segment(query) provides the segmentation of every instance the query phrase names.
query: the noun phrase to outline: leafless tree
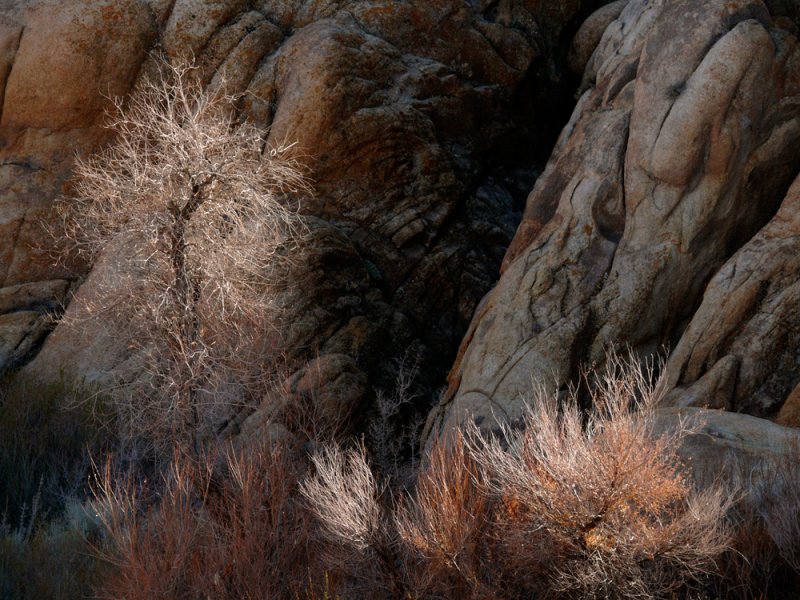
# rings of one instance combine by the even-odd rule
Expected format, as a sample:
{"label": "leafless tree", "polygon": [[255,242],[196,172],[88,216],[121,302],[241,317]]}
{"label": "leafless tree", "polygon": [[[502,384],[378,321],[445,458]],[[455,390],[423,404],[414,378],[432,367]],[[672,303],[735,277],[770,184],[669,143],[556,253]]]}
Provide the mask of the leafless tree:
{"label": "leafless tree", "polygon": [[381,475],[392,479],[395,486],[403,486],[412,475],[416,465],[416,457],[412,455],[407,465],[402,452],[407,449],[414,452],[418,444],[417,433],[421,427],[413,422],[405,427],[399,427],[402,409],[407,406],[411,406],[417,396],[414,390],[415,381],[419,373],[419,364],[406,354],[402,356],[395,362],[397,371],[394,388],[388,392],[378,391],[375,400],[375,406],[377,410],[377,417],[371,422],[367,433],[374,466]]}
{"label": "leafless tree", "polygon": [[268,144],[264,131],[240,118],[235,108],[237,97],[226,92],[224,84],[205,88],[194,67],[154,56],[155,74],[143,80],[127,99],[115,99],[108,126],[115,132],[115,143],[87,159],[77,161],[73,192],[57,204],[64,231],[74,250],[92,262],[102,253],[115,255],[113,283],[106,285],[85,313],[125,328],[141,361],[110,394],[130,433],[195,447],[219,416],[219,409],[252,396],[274,333],[287,266],[295,259],[304,229],[293,202],[310,189],[290,145]]}

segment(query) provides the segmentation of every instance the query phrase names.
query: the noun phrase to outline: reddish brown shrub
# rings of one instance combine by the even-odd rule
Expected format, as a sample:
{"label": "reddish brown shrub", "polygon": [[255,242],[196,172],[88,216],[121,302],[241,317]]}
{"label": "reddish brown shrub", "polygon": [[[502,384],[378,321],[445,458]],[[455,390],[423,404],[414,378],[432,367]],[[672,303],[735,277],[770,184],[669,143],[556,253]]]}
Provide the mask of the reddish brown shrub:
{"label": "reddish brown shrub", "polygon": [[436,444],[419,472],[413,497],[396,510],[395,525],[402,541],[410,552],[406,573],[410,588],[416,592],[448,597],[486,597],[491,594],[487,581],[492,579],[489,554],[492,544],[492,503],[481,490],[477,465],[469,453],[462,432],[455,432],[449,442]]}
{"label": "reddish brown shrub", "polygon": [[227,451],[216,461],[209,458],[198,464],[179,459],[166,475],[159,501],[142,509],[141,492],[129,483],[115,481],[107,469],[98,490],[98,510],[106,529],[108,541],[103,556],[117,566],[100,591],[104,597],[129,600],[160,598],[228,598],[235,599],[291,598],[313,587],[324,573],[309,572],[309,519],[297,493],[298,482],[305,468],[304,461],[289,446],[274,445],[249,449],[246,455]]}
{"label": "reddish brown shrub", "polygon": [[521,579],[540,594],[582,598],[669,597],[714,569],[714,559],[726,549],[729,539],[724,520],[729,504],[721,487],[698,493],[683,474],[676,449],[689,428],[658,436],[654,434],[652,410],[659,397],[659,388],[651,383],[647,372],[633,364],[627,364],[611,355],[609,371],[592,384],[590,414],[580,411],[576,394],[562,400],[541,390],[533,395],[521,429],[504,428],[500,437],[483,437],[474,430],[467,437],[473,457],[480,465],[487,490],[501,508],[497,513],[502,564],[508,565],[511,573],[542,574],[534,580]]}
{"label": "reddish brown shrub", "polygon": [[654,432],[652,411],[660,392],[651,382],[650,373],[611,356],[609,372],[592,382],[590,414],[580,411],[575,394],[564,400],[540,390],[534,394],[521,428],[505,427],[498,436],[486,437],[472,425],[433,446],[406,498],[393,502],[384,501],[362,453],[330,451],[316,459],[317,474],[302,488],[323,529],[325,542],[340,557],[339,567],[370,564],[370,557],[382,557],[394,577],[394,589],[416,598],[523,598],[534,597],[615,598],[670,597],[705,585],[704,577],[715,570],[717,557],[728,548],[729,536],[724,520],[731,503],[720,486],[698,493],[683,472],[676,449],[691,427],[658,436]]}
{"label": "reddish brown shrub", "polygon": [[641,370],[616,368],[595,385],[591,398],[595,409],[587,415],[579,410],[575,396],[565,401],[541,392],[534,395],[521,429],[504,428],[499,436],[486,437],[473,426],[439,441],[424,458],[412,488],[395,492],[375,477],[362,445],[346,450],[331,444],[306,460],[286,445],[249,449],[247,455],[225,454],[220,461],[178,462],[165,479],[161,500],[144,512],[133,487],[107,484],[100,491],[101,508],[118,571],[103,590],[111,598],[287,598],[302,597],[379,598],[659,598],[704,591],[704,576],[714,570],[717,557],[728,548],[729,536],[724,519],[730,504],[719,487],[698,493],[683,474],[676,450],[687,429],[659,436],[653,430],[652,407],[659,394]]}

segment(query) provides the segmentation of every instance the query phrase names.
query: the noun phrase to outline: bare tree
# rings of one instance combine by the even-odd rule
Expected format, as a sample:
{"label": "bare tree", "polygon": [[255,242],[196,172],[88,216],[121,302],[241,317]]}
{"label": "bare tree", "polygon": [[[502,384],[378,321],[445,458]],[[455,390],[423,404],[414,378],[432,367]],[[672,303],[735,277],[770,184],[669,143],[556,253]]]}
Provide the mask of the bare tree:
{"label": "bare tree", "polygon": [[226,92],[223,85],[205,89],[194,67],[155,57],[155,75],[145,78],[127,99],[116,99],[108,126],[116,133],[114,144],[76,165],[74,192],[57,204],[68,242],[91,262],[102,252],[116,256],[114,283],[103,287],[99,299],[85,312],[125,327],[142,359],[136,372],[110,394],[132,434],[195,446],[217,417],[220,408],[253,395],[273,334],[280,305],[279,288],[296,253],[304,225],[289,202],[308,190],[299,162],[292,156],[291,145],[268,145],[264,131],[239,118],[234,106],[238,98]]}

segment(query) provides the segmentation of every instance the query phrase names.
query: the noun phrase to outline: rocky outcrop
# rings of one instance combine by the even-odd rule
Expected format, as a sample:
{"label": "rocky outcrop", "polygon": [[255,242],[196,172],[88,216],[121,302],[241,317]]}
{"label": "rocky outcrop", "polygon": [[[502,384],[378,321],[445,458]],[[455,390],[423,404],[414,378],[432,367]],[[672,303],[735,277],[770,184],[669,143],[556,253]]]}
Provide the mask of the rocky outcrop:
{"label": "rocky outcrop", "polygon": [[568,68],[578,77],[582,77],[591,58],[609,25],[618,19],[629,0],[616,0],[594,12],[582,25],[572,40],[568,56]]}
{"label": "rocky outcrop", "polygon": [[669,367],[672,403],[709,403],[762,414],[775,410],[799,380],[795,281],[796,277],[796,191],[785,194],[800,169],[800,51],[790,23],[774,19],[761,1],[631,0],[606,29],[586,67],[581,98],[544,172],[528,198],[523,221],[506,256],[501,280],[478,308],[449,379],[449,390],[428,423],[429,433],[471,417],[490,427],[496,419],[516,419],[524,407],[524,396],[533,381],[552,381],[564,387],[574,380],[582,364],[601,363],[609,346],[628,345],[642,356],[675,347]]}
{"label": "rocky outcrop", "polygon": [[[86,265],[53,265],[52,244],[43,234],[54,198],[65,190],[74,155],[88,153],[110,140],[102,118],[111,96],[123,96],[154,68],[148,52],[158,47],[169,56],[194,56],[210,86],[224,77],[232,91],[244,92],[241,110],[278,140],[291,140],[306,156],[316,194],[301,201],[312,233],[294,306],[299,316],[289,332],[290,363],[298,365],[283,384],[292,394],[316,396],[331,415],[367,406],[377,387],[392,387],[398,355],[418,360],[424,389],[437,387],[461,343],[442,403],[430,416],[429,433],[472,416],[486,422],[518,416],[532,379],[569,385],[585,363],[601,363],[609,345],[629,345],[642,356],[670,347],[668,404],[718,407],[774,416],[800,382],[797,295],[797,184],[787,193],[800,168],[800,54],[797,43],[798,3],[775,0],[646,0],[544,2],[539,0],[409,1],[84,0],[80,1],[27,0],[0,5],[0,370],[17,366],[35,354]],[[132,360],[124,334],[110,334],[101,320],[79,332],[59,326],[29,368],[40,374],[65,370],[101,382]],[[580,81],[578,103],[536,185],[537,160],[546,154],[570,89]],[[114,268],[112,259],[98,264],[77,293],[90,298]],[[795,399],[782,410],[781,422],[794,420]],[[486,298],[502,264],[502,277]]]}
{"label": "rocky outcrop", "polygon": [[696,484],[702,487],[723,483],[729,485],[741,495],[739,499],[757,506],[763,503],[765,493],[779,495],[781,480],[787,483],[797,482],[797,470],[792,468],[796,463],[798,450],[800,446],[800,432],[796,428],[784,427],[764,419],[727,411],[672,407],[657,410],[654,416],[654,434],[672,433],[688,426],[692,432],[682,438],[678,453],[682,461],[694,478]]}
{"label": "rocky outcrop", "polygon": [[[314,363],[291,377],[290,387],[303,391],[317,369],[336,387],[342,411],[369,402],[374,386],[392,386],[395,356],[417,356],[429,390],[440,383],[480,298],[491,286],[520,216],[522,201],[535,176],[534,156],[546,153],[553,120],[541,117],[564,104],[566,80],[561,64],[566,47],[564,30],[575,27],[595,0],[468,2],[389,1],[85,0],[55,4],[47,0],[26,0],[3,10],[5,99],[0,129],[0,156],[7,174],[0,184],[8,256],[0,257],[3,286],[75,276],[76,270],[54,269],[46,252],[36,250],[34,227],[47,219],[49,206],[68,176],[72,155],[101,146],[109,137],[101,127],[108,96],[124,95],[153,68],[146,52],[158,47],[170,57],[193,56],[210,85],[224,77],[231,91],[245,92],[241,110],[276,139],[292,141],[306,155],[316,194],[301,201],[313,232],[296,308],[299,315],[288,342],[294,364]],[[101,383],[117,362],[128,360],[124,331],[113,341],[100,321],[80,333],[58,328],[30,368],[38,374],[67,370]],[[90,297],[103,275],[99,264],[78,293]]]}
{"label": "rocky outcrop", "polygon": [[106,137],[101,121],[110,96],[127,94],[146,52],[156,38],[157,25],[150,11],[137,0],[95,0],[71,3],[44,1],[0,2],[0,218],[0,296],[8,299],[0,307],[0,372],[24,362],[39,345],[52,324],[47,314],[58,309],[65,299],[64,278],[75,278],[71,269],[54,266],[53,245],[42,225],[47,223],[52,201],[69,175],[74,153],[87,151]]}
{"label": "rocky outcrop", "polygon": [[52,315],[57,314],[64,303],[71,283],[65,280],[53,280],[51,281],[35,282],[5,287],[0,289],[0,356],[5,357],[5,367],[12,368],[19,366],[32,356],[54,324]]}
{"label": "rocky outcrop", "polygon": [[701,304],[695,313],[667,365],[667,373],[673,390],[666,399],[666,403],[708,405],[764,416],[773,414],[790,395],[800,379],[800,316],[797,309],[800,302],[800,182],[798,177],[776,215],[715,274],[707,287]]}

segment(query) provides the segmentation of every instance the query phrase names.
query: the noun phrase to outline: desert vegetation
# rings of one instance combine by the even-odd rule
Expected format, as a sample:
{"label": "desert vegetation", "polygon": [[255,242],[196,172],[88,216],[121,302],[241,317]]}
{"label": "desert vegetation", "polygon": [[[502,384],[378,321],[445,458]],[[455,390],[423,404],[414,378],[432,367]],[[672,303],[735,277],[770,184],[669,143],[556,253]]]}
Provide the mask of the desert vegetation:
{"label": "desert vegetation", "polygon": [[729,505],[720,486],[697,493],[682,472],[676,452],[677,445],[693,428],[662,436],[653,435],[651,411],[659,390],[647,383],[646,372],[612,359],[612,370],[594,384],[591,397],[593,409],[587,416],[579,409],[575,393],[566,399],[540,389],[531,396],[524,422],[486,436],[473,425],[437,442],[425,457],[413,485],[403,494],[386,498],[370,473],[363,452],[331,450],[315,459],[316,473],[302,488],[339,560],[350,566],[365,564],[377,570],[369,576],[357,572],[344,579],[355,587],[349,596],[396,595],[399,588],[412,597],[571,597],[582,598],[665,597],[703,588],[703,580],[715,571],[714,561],[729,547],[725,518]]}
{"label": "desert vegetation", "polygon": [[[245,440],[221,432],[230,415],[257,407],[276,367],[291,266],[301,261],[304,226],[295,205],[310,189],[291,144],[271,146],[262,131],[238,117],[237,96],[226,93],[224,81],[206,87],[192,66],[155,57],[152,74],[125,100],[116,101],[109,123],[117,140],[98,154],[77,163],[73,190],[58,205],[69,248],[87,260],[116,260],[110,279],[100,282],[69,327],[101,316],[110,326],[129,330],[133,360],[111,388],[99,390],[68,384],[43,389],[21,378],[5,381],[0,399],[0,592],[3,598],[224,599],[295,598],[499,599],[546,598],[756,598],[799,589],[798,484],[795,465],[763,465],[770,472],[757,505],[722,480],[699,490],[678,450],[701,429],[703,422],[684,420],[676,430],[657,432],[654,411],[663,393],[663,373],[645,361],[608,354],[605,369],[585,371],[578,387],[565,391],[532,385],[522,419],[486,432],[470,421],[419,447],[418,424],[398,423],[403,407],[412,404],[416,367],[401,369],[395,390],[376,395],[377,416],[358,439],[317,425],[312,406],[294,406],[273,422],[280,434]],[[31,563],[52,563],[49,572],[31,571]]]}
{"label": "desert vegetation", "polygon": [[280,285],[286,281],[285,269],[296,259],[303,226],[292,203],[309,188],[289,145],[268,145],[263,131],[236,117],[237,96],[228,94],[223,80],[212,88],[204,86],[197,69],[187,62],[171,62],[159,55],[152,56],[153,72],[126,100],[117,99],[107,121],[116,141],[104,150],[76,163],[73,192],[57,204],[61,227],[55,238],[66,242],[68,252],[91,262],[104,252],[116,267],[92,299],[81,299],[82,319],[101,318],[131,340],[137,357],[112,388],[105,391],[125,432],[158,445],[168,440],[196,453],[235,406],[251,405],[263,391],[270,363],[279,355]]}
{"label": "desert vegetation", "polygon": [[676,451],[682,439],[695,433],[700,424],[687,422],[684,429],[661,435],[654,433],[652,407],[658,392],[638,367],[619,364],[595,383],[591,396],[597,408],[585,416],[574,395],[567,399],[540,389],[532,394],[524,422],[487,436],[472,425],[439,441],[425,452],[412,480],[400,486],[377,470],[363,444],[342,440],[320,444],[312,431],[296,431],[292,437],[240,451],[226,446],[194,463],[179,455],[159,479],[143,484],[104,468],[93,503],[104,525],[103,559],[114,566],[99,587],[106,598],[203,598],[211,588],[219,598],[297,597],[316,598],[757,598],[772,585],[782,594],[791,589],[793,550],[781,536],[790,533],[774,519],[791,517],[795,508],[775,497],[777,512],[749,513],[737,491],[719,484],[699,491],[694,487]]}
{"label": "desert vegetation", "polygon": [[107,420],[88,410],[88,404],[68,406],[66,400],[86,394],[78,385],[65,381],[43,384],[18,375],[6,377],[0,384],[0,598],[12,600],[33,600],[42,598],[69,600],[86,596],[104,573],[104,564],[93,556],[92,547],[101,538],[101,528],[86,504],[91,494],[87,484],[92,472],[91,455],[101,455],[111,447],[109,436],[101,425]]}
{"label": "desert vegetation", "polygon": [[[694,597],[754,598],[790,593],[797,581],[796,550],[792,533],[797,488],[783,481],[786,465],[764,466],[785,485],[765,484],[759,509],[722,484],[696,491],[676,451],[683,438],[697,431],[698,422],[662,436],[653,432],[652,403],[657,391],[636,366],[628,365],[604,374],[591,393],[597,408],[585,416],[574,399],[539,389],[532,393],[524,422],[488,435],[471,425],[442,439],[424,452],[412,478],[399,483],[377,469],[364,445],[343,439],[322,441],[312,428],[293,428],[291,435],[242,448],[219,443],[194,459],[177,446],[171,459],[146,475],[109,457],[93,469],[88,487],[63,485],[62,503],[34,523],[23,515],[19,527],[5,520],[0,553],[5,597],[207,598],[370,598],[661,598]],[[47,573],[29,570],[32,562],[53,561]],[[85,464],[86,454],[72,460],[72,464]],[[3,447],[4,458],[16,456]]]}

